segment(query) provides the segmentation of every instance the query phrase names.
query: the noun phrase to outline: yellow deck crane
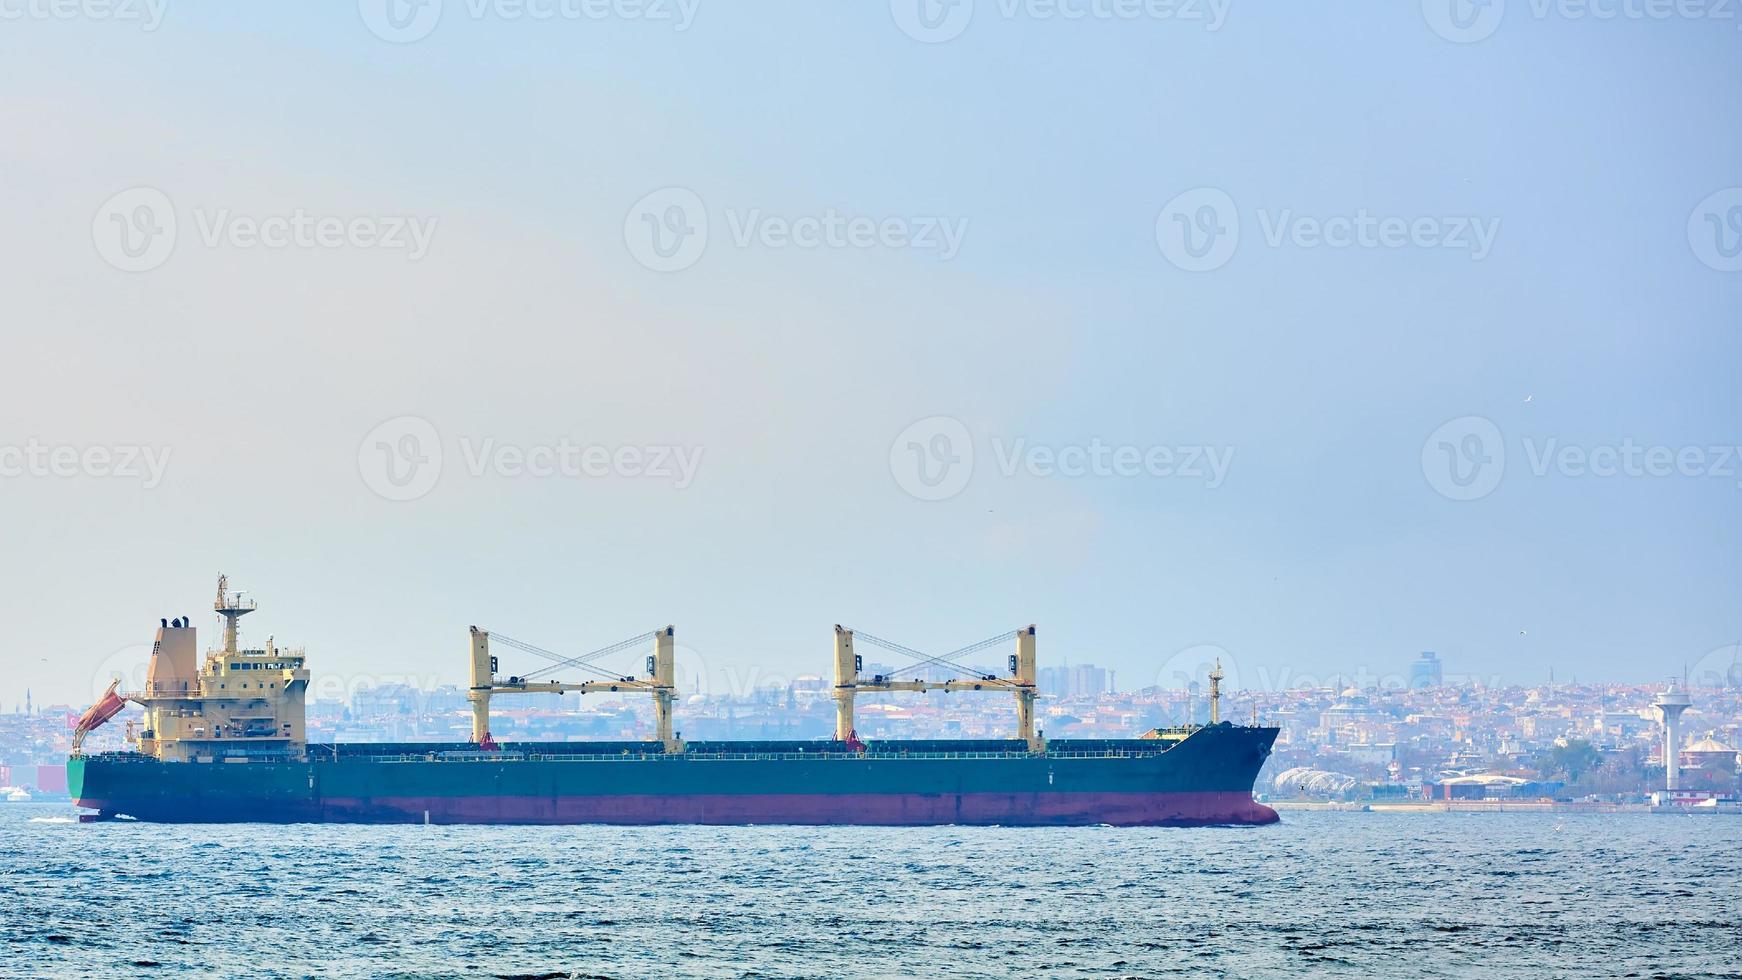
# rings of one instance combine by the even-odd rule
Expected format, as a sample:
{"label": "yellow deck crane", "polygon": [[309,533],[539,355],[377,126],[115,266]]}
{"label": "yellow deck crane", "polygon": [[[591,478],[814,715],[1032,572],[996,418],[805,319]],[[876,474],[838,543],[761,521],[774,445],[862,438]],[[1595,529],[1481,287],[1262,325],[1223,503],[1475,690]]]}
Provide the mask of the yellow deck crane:
{"label": "yellow deck crane", "polygon": [[[655,737],[667,752],[682,752],[683,744],[674,736],[672,708],[675,698],[674,627],[668,625],[577,657],[566,657],[504,635],[471,626],[471,683],[468,693],[473,715],[472,742],[484,747],[493,747],[489,716],[491,697],[504,694],[645,692],[652,695],[655,706]],[[555,661],[550,665],[521,676],[497,678],[498,659],[490,653],[492,637],[498,643]],[[640,646],[651,641],[655,651],[646,659],[646,676],[616,676],[594,665],[601,658]],[[570,684],[546,678],[567,667],[598,673],[603,679]]]}
{"label": "yellow deck crane", "polygon": [[[1044,750],[1044,740],[1037,734],[1034,723],[1034,708],[1036,696],[1036,627],[1031,625],[995,636],[942,656],[932,656],[864,632],[835,625],[835,680],[834,695],[837,705],[836,740],[855,740],[854,701],[858,692],[996,691],[1014,694],[1018,706],[1017,734],[1035,753]],[[861,678],[862,659],[854,650],[855,637],[887,650],[911,657],[916,661],[889,674]],[[956,660],[1014,638],[1017,651],[1008,658],[1008,676],[1000,676],[983,668],[964,666]],[[934,666],[956,672],[960,677],[942,682],[898,679],[900,673]]]}

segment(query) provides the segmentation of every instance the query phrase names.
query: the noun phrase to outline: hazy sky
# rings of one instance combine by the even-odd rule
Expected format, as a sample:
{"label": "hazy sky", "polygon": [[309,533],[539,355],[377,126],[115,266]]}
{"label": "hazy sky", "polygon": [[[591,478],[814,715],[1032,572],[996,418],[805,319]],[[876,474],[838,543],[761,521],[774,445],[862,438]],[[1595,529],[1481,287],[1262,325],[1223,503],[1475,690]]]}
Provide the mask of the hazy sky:
{"label": "hazy sky", "polygon": [[1742,396],[1741,11],[1664,18],[1512,0],[1333,4],[984,0],[976,3],[450,0],[269,4],[0,0],[5,385],[0,386],[0,594],[12,638],[0,651],[0,703],[87,699],[96,674],[141,653],[160,617],[193,614],[208,641],[213,578],[222,570],[263,602],[246,638],[307,645],[319,674],[460,681],[470,623],[574,654],[667,623],[716,686],[828,670],[833,622],[941,652],[1033,621],[1042,663],[1097,661],[1137,687],[1222,655],[1241,686],[1287,686],[1339,672],[1382,678],[1431,648],[1457,673],[1504,681],[1662,678],[1742,639]]}

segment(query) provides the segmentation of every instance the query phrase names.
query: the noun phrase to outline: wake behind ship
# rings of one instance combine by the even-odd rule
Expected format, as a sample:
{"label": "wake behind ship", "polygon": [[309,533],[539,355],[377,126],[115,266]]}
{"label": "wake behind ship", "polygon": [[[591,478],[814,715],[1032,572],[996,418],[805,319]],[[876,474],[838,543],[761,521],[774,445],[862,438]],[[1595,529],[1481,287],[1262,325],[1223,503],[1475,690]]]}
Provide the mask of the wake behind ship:
{"label": "wake behind ship", "polygon": [[[1212,675],[1212,724],[1154,731],[1133,739],[1047,740],[1034,730],[1035,629],[1031,625],[944,657],[929,657],[860,632],[856,637],[965,673],[961,679],[936,681],[861,675],[853,630],[835,627],[836,731],[832,741],[684,741],[673,732],[675,630],[668,626],[584,656],[569,659],[497,634],[496,641],[555,662],[524,676],[498,677],[489,631],[471,628],[472,739],[467,743],[323,744],[305,740],[304,707],[309,676],[301,650],[239,649],[237,620],[257,607],[220,581],[214,610],[225,619],[223,646],[198,660],[195,628],[183,619],[161,622],[142,692],[120,693],[117,682],[78,722],[68,766],[69,792],[92,816],[173,822],[253,822],[979,825],[1188,825],[1273,823],[1278,815],[1252,799],[1252,788],[1278,729],[1217,722],[1219,674]],[[636,742],[496,742],[489,729],[491,698],[516,693],[648,693],[655,706],[655,738]],[[852,721],[858,692],[976,691],[1008,693],[1017,701],[1017,738],[1005,740],[860,740]],[[144,720],[128,751],[85,755],[84,738],[130,703],[144,706]],[[956,665],[952,659],[1012,639],[1007,676]],[[615,676],[595,666],[596,659],[645,645],[653,648],[642,676]],[[559,670],[594,671],[603,679],[572,683],[544,679]]]}

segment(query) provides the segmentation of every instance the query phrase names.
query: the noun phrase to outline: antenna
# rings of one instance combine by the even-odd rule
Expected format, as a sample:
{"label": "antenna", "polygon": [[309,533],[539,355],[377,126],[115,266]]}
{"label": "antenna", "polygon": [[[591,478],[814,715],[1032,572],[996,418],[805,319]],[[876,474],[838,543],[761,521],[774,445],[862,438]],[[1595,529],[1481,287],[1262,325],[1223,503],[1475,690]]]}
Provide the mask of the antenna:
{"label": "antenna", "polygon": [[224,643],[223,652],[233,654],[237,652],[238,629],[236,620],[257,608],[257,603],[253,600],[244,599],[241,592],[229,592],[227,575],[220,574],[218,581],[218,589],[214,607],[215,611],[224,618]]}

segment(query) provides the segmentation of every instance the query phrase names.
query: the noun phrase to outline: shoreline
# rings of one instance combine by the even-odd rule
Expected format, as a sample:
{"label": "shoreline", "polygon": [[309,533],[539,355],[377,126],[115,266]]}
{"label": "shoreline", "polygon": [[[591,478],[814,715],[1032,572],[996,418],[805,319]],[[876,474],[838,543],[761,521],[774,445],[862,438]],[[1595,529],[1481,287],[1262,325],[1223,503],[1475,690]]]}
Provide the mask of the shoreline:
{"label": "shoreline", "polygon": [[1572,803],[1541,800],[1494,801],[1460,800],[1445,801],[1371,802],[1296,801],[1266,801],[1266,805],[1279,812],[1310,812],[1437,813],[1545,813],[1568,814],[1655,813],[1674,815],[1742,816],[1742,807],[1655,806],[1648,803]]}

